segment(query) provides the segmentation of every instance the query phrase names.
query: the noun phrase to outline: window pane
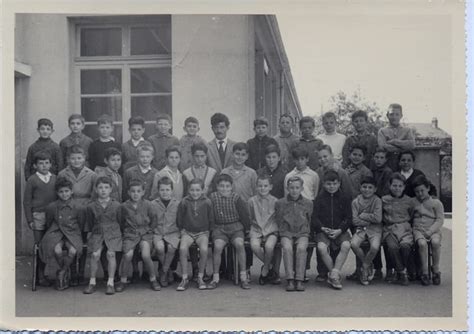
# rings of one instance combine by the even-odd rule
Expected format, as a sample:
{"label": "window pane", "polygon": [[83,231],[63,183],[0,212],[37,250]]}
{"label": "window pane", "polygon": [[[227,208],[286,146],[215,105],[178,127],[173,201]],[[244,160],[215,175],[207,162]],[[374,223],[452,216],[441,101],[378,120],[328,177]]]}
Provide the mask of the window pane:
{"label": "window pane", "polygon": [[121,28],[81,28],[80,55],[83,56],[118,56],[122,54],[122,32]]}
{"label": "window pane", "polygon": [[131,55],[144,55],[167,54],[171,53],[171,25],[162,25],[158,27],[143,27],[131,28]]}
{"label": "window pane", "polygon": [[[97,125],[95,124],[86,124],[84,129],[83,132],[85,134],[94,140],[98,138],[99,138],[99,134]],[[120,124],[115,124],[114,126],[114,130],[112,134],[112,135],[117,142],[121,143],[123,142],[122,135],[122,125]]]}
{"label": "window pane", "polygon": [[139,116],[143,117],[147,121],[155,121],[158,114],[168,114],[171,118],[171,105],[172,101],[171,96],[155,96],[137,97],[131,96],[131,116]]}
{"label": "window pane", "polygon": [[81,94],[106,94],[121,93],[121,69],[108,69],[106,70],[81,70]]}
{"label": "window pane", "polygon": [[101,97],[99,98],[81,98],[81,112],[86,121],[96,121],[102,115],[106,114],[110,116],[114,121],[122,121],[122,97]]}
{"label": "window pane", "polygon": [[163,68],[149,68],[131,69],[131,93],[142,93],[171,92],[171,68],[167,67]]}

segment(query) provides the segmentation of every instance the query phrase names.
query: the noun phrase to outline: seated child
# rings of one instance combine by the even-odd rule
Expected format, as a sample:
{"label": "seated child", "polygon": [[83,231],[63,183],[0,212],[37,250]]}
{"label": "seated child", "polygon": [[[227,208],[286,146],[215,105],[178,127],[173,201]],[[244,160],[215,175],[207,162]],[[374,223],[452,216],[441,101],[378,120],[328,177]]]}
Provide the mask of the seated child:
{"label": "seated child", "polygon": [[278,232],[278,226],[275,217],[275,206],[277,199],[270,194],[272,187],[270,180],[270,176],[262,174],[257,177],[257,195],[249,198],[249,207],[251,224],[250,233],[250,244],[253,252],[263,263],[259,280],[260,285],[266,284],[271,278],[275,277],[279,273],[274,272],[270,278],[269,274],[272,269],[279,271],[279,265],[275,268],[271,267],[274,253],[274,249],[277,242]]}
{"label": "seated child", "polygon": [[61,140],[59,144],[62,152],[64,162],[68,161],[67,160],[67,155],[68,151],[72,146],[77,145],[81,146],[86,154],[86,162],[88,159],[87,155],[90,144],[94,141],[90,138],[81,132],[84,130],[85,124],[85,120],[83,116],[79,114],[72,114],[68,120],[68,125],[71,132],[70,134]]}
{"label": "seated child", "polygon": [[[440,259],[441,241],[442,237],[441,228],[444,222],[444,209],[442,203],[437,199],[433,198],[429,195],[430,183],[428,179],[424,176],[418,176],[413,183],[417,201],[415,203],[413,223],[413,236],[415,241],[418,246],[418,251],[420,258],[422,274],[421,281],[423,285],[430,285],[428,273],[429,269],[433,273],[432,277],[433,285],[439,285],[441,281],[440,276],[439,263]],[[432,247],[433,261],[432,267],[428,269],[428,242],[430,242]]]}
{"label": "seated child", "polygon": [[389,186],[389,180],[393,172],[389,166],[388,168],[387,161],[387,152],[385,149],[377,148],[374,154],[374,162],[372,172],[374,176],[376,183],[376,195],[381,197],[390,193]]}
{"label": "seated child", "polygon": [[[50,263],[55,259],[60,268],[57,272],[56,289],[63,290],[69,287],[70,267],[73,263],[76,256],[82,252],[83,242],[81,233],[85,218],[85,208],[72,198],[72,191],[73,185],[68,179],[60,178],[56,183],[55,188],[59,199],[48,205],[46,209],[46,224],[48,228],[41,242],[40,255],[41,259],[46,263]],[[64,246],[67,250],[66,255],[62,254]]]}
{"label": "seated child", "polygon": [[[366,177],[361,180],[360,194],[352,201],[352,223],[355,228],[351,242],[351,247],[357,258],[361,261],[361,265],[359,278],[362,285],[369,285],[369,277],[373,277],[373,267],[372,262],[380,250],[382,233],[382,203],[380,198],[375,195],[375,180],[371,177]],[[370,243],[370,249],[366,252],[361,248],[361,244],[366,240]]]}
{"label": "seated child", "polygon": [[154,177],[153,182],[151,193],[151,198],[156,198],[158,195],[158,183],[161,178],[166,177],[173,181],[173,191],[172,196],[179,202],[183,198],[184,192],[185,187],[183,183],[183,177],[182,173],[178,169],[180,162],[181,154],[177,146],[173,146],[166,149],[165,153],[166,153],[167,164],[163,169],[156,173]]}
{"label": "seated child", "polygon": [[114,277],[117,266],[115,253],[122,251],[122,235],[120,227],[121,217],[120,203],[110,197],[112,190],[113,183],[111,179],[107,177],[99,177],[95,184],[95,189],[98,195],[98,199],[94,201],[87,206],[86,216],[91,228],[90,235],[88,239],[88,252],[91,253],[90,264],[90,277],[89,284],[83,292],[85,294],[93,294],[96,290],[96,275],[102,251],[106,248],[108,265],[108,274],[106,292],[107,296],[115,293],[114,284]]}
{"label": "seated child", "polygon": [[[97,166],[95,170],[97,177],[106,176],[110,178],[113,182],[111,197],[112,198],[119,202],[122,202],[122,178],[119,172],[121,166],[122,160],[122,153],[115,148],[112,147],[105,150],[105,159],[106,167]],[[93,193],[95,198],[97,197],[97,193]]]}
{"label": "seated child", "polygon": [[188,263],[189,249],[194,243],[199,249],[199,261],[197,283],[200,290],[208,288],[204,282],[204,273],[206,266],[208,254],[209,232],[214,228],[214,215],[211,201],[205,196],[204,189],[204,184],[201,179],[196,178],[190,181],[188,194],[178,206],[177,221],[177,225],[181,232],[180,253],[180,260],[182,271],[182,281],[176,290],[181,291],[186,290],[189,283],[188,276]]}
{"label": "seated child", "polygon": [[296,176],[303,180],[302,188],[303,187],[301,195],[307,199],[311,201],[315,199],[319,191],[320,179],[317,173],[313,170],[307,165],[309,161],[309,152],[305,148],[297,147],[292,150],[292,155],[295,168],[287,174],[284,181],[285,189],[285,193],[286,197],[289,193],[288,184],[289,179]]}
{"label": "seated child", "polygon": [[[126,170],[124,174],[123,183],[123,188],[124,190],[129,188],[129,185],[132,180],[139,180],[143,184],[145,191],[144,195],[144,199],[150,200],[151,198],[152,189],[154,178],[158,170],[154,168],[151,164],[153,157],[153,147],[145,144],[146,145],[140,145],[137,147],[138,155],[138,163],[134,166]],[[121,197],[125,200],[129,199],[128,198],[128,192],[124,192]]]}
{"label": "seated child", "polygon": [[[310,223],[313,210],[313,204],[310,200],[302,196],[304,181],[299,176],[294,176],[286,180],[286,186],[288,190],[288,195],[283,198],[278,200],[275,205],[275,215],[279,233],[281,240],[281,244],[283,255],[283,259],[287,281],[286,291],[305,291],[303,283],[305,274],[307,255],[307,249],[310,233]],[[293,250],[296,245],[296,255]]]}
{"label": "seated child", "polygon": [[370,169],[366,166],[364,164],[366,153],[366,147],[359,145],[352,145],[350,152],[350,162],[345,169],[351,181],[352,189],[358,192],[361,187],[361,180],[366,177],[372,177],[373,175]]}
{"label": "seated child", "polygon": [[[342,289],[341,278],[342,268],[347,258],[350,248],[350,242],[351,238],[348,229],[351,225],[351,198],[349,197],[340,190],[340,181],[338,173],[330,170],[325,173],[323,179],[323,189],[314,202],[312,222],[313,229],[316,234],[315,239],[317,246],[317,250],[329,273],[328,278],[328,283],[335,289]],[[335,261],[332,260],[331,251],[337,254]]]}
{"label": "seated child", "polygon": [[265,174],[270,176],[270,181],[272,186],[270,194],[278,199],[283,198],[285,194],[285,190],[284,181],[288,171],[285,165],[283,165],[280,159],[280,150],[278,146],[274,145],[268,145],[265,150],[265,159],[266,165],[257,171],[257,175],[261,175]]}
{"label": "seated child", "polygon": [[207,144],[197,143],[192,145],[191,149],[193,160],[192,166],[183,171],[183,175],[188,185],[193,179],[200,179],[203,181],[204,187],[203,191],[206,196],[212,192],[214,176],[215,177],[217,173],[215,169],[206,165],[208,149]]}
{"label": "seated child", "polygon": [[166,287],[174,281],[173,271],[176,269],[174,263],[172,268],[172,263],[180,242],[180,232],[176,223],[179,201],[173,198],[173,181],[167,177],[161,177],[157,184],[158,197],[152,201],[156,213],[158,224],[154,232],[153,241],[153,245],[158,255],[161,266],[160,279],[160,283],[162,287]]}
{"label": "seated child", "polygon": [[145,144],[152,145],[142,137],[145,131],[145,121],[142,117],[138,116],[136,117],[131,117],[128,122],[129,126],[129,131],[131,138],[127,141],[122,144],[123,162],[123,172],[132,167],[137,164],[138,156],[138,146]]}
{"label": "seated child", "polygon": [[333,154],[335,160],[341,164],[342,164],[342,153],[344,145],[346,140],[346,136],[335,131],[337,123],[336,116],[333,112],[326,112],[322,117],[322,124],[325,131],[324,133],[317,136],[325,145],[329,145],[331,147]]}
{"label": "seated child", "polygon": [[127,280],[130,264],[133,258],[135,248],[139,245],[142,260],[148,274],[151,289],[155,291],[160,291],[160,286],[156,278],[154,265],[151,256],[152,246],[154,231],[157,226],[157,217],[153,205],[147,200],[143,200],[144,190],[143,184],[140,181],[132,180],[129,186],[129,199],[121,205],[121,212],[123,239],[122,244],[123,258],[120,281],[115,288],[115,292],[122,292],[127,284]]}
{"label": "seated child", "polygon": [[192,151],[192,147],[197,144],[206,145],[206,144],[203,138],[197,134],[200,130],[199,125],[199,121],[194,117],[190,116],[185,119],[183,129],[186,134],[180,138],[179,143],[179,149],[181,153],[180,171],[184,171],[192,166],[194,162],[194,155]]}
{"label": "seated child", "polygon": [[158,170],[163,169],[166,165],[167,160],[166,151],[169,147],[174,146],[179,146],[179,139],[176,137],[170,134],[171,126],[171,121],[170,117],[166,114],[162,114],[157,116],[156,121],[156,127],[157,133],[149,137],[148,140],[152,145],[154,150],[153,166]]}
{"label": "seated child", "polygon": [[105,167],[105,153],[106,149],[112,147],[121,150],[121,145],[111,136],[114,130],[113,121],[109,115],[104,115],[99,118],[97,122],[98,126],[99,137],[90,144],[88,154],[89,162],[89,166],[93,171],[98,166]]}
{"label": "seated child", "polygon": [[[316,171],[319,166],[318,156],[318,152],[323,144],[322,140],[317,138],[313,135],[315,128],[315,119],[309,116],[305,116],[300,119],[299,123],[299,127],[301,132],[301,136],[299,140],[294,143],[290,150],[291,153],[295,147],[299,148],[304,149],[308,152],[308,167],[314,171]],[[295,167],[294,160],[290,159],[289,168],[290,170]]]}
{"label": "seated child", "polygon": [[254,127],[255,137],[250,139],[247,141],[248,151],[249,156],[247,162],[246,160],[246,165],[255,170],[257,170],[265,166],[265,156],[264,152],[267,146],[272,145],[278,145],[274,138],[267,136],[269,121],[264,117],[259,117],[253,121]]}
{"label": "seated child", "polygon": [[[49,204],[56,200],[56,192],[55,190],[56,176],[50,173],[51,163],[51,157],[49,153],[45,151],[38,151],[33,158],[33,166],[37,172],[29,177],[26,184],[23,199],[23,204],[25,216],[29,227],[33,230],[34,240],[35,244],[39,244],[47,228],[46,223],[46,209]],[[38,282],[40,286],[50,286],[49,282],[44,275],[45,264],[41,259],[38,262]]]}
{"label": "seated child", "polygon": [[394,173],[389,180],[390,188],[390,194],[382,197],[383,219],[383,242],[386,246],[391,262],[395,266],[396,276],[394,272],[387,269],[387,281],[390,283],[395,282],[404,285],[408,285],[409,281],[407,275],[407,265],[409,264],[413,242],[413,236],[411,222],[414,205],[414,200],[404,194],[405,184],[405,179],[400,173]]}
{"label": "seated child", "polygon": [[210,199],[211,199],[214,211],[215,225],[212,234],[214,247],[213,256],[213,280],[208,284],[208,289],[215,289],[218,285],[220,279],[219,274],[221,260],[221,256],[225,246],[230,242],[234,248],[237,256],[240,273],[241,289],[250,289],[246,269],[246,255],[244,245],[244,239],[245,231],[249,229],[249,220],[247,204],[234,192],[232,186],[233,182],[232,177],[226,174],[221,174],[216,179],[217,191],[211,194]]}

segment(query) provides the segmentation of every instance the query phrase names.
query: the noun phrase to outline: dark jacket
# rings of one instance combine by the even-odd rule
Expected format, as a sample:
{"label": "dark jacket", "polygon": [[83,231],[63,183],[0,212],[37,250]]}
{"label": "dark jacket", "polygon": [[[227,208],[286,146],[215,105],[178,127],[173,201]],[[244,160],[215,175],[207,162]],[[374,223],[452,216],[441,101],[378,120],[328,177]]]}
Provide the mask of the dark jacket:
{"label": "dark jacket", "polygon": [[322,232],[321,228],[325,227],[333,229],[340,229],[343,233],[352,225],[351,198],[344,194],[339,190],[333,194],[328,193],[327,191],[323,190],[317,197],[314,202],[313,214],[312,217],[312,227],[314,232],[318,233]]}
{"label": "dark jacket", "polygon": [[284,189],[285,187],[284,182],[285,178],[289,171],[285,166],[279,163],[276,169],[272,171],[266,166],[258,170],[257,173],[259,175],[265,174],[270,176],[271,178],[272,189],[270,192],[271,195],[279,199],[284,197]]}
{"label": "dark jacket", "polygon": [[261,138],[256,136],[248,140],[247,143],[249,151],[249,156],[247,162],[246,160],[246,165],[250,167],[255,170],[257,170],[265,166],[265,148],[270,145],[276,145],[278,148],[278,144],[274,138],[269,137],[265,135]]}
{"label": "dark jacket", "polygon": [[177,225],[180,230],[184,229],[185,230],[192,233],[211,231],[214,227],[214,215],[211,201],[205,195],[196,200],[192,199],[190,195],[184,197],[178,207],[177,220]]}

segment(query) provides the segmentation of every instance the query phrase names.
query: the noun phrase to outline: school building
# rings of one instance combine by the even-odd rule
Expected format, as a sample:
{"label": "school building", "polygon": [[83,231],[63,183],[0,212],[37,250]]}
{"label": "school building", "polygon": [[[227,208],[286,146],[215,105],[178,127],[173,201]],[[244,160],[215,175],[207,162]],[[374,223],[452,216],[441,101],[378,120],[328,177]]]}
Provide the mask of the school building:
{"label": "school building", "polygon": [[154,121],[157,114],[165,113],[171,116],[175,135],[181,136],[184,119],[188,116],[195,116],[200,120],[201,134],[205,139],[212,139],[209,117],[217,111],[228,115],[231,121],[229,136],[235,140],[246,140],[253,135],[253,119],[262,115],[269,119],[271,134],[276,134],[279,114],[290,113],[298,120],[302,114],[275,15],[110,15],[106,16],[53,14],[17,14],[15,20],[15,121],[17,158],[16,163],[16,253],[31,252],[32,234],[26,224],[21,206],[24,183],[23,168],[28,147],[37,139],[36,120],[45,117],[53,120],[55,131],[52,137],[57,143],[68,134],[67,119],[72,113],[81,113],[86,119],[85,133],[94,139],[98,136],[95,126],[97,118],[103,114],[112,115],[115,125],[115,138],[120,142],[129,139],[127,120],[132,116],[140,115],[147,121],[145,137],[154,133]]}

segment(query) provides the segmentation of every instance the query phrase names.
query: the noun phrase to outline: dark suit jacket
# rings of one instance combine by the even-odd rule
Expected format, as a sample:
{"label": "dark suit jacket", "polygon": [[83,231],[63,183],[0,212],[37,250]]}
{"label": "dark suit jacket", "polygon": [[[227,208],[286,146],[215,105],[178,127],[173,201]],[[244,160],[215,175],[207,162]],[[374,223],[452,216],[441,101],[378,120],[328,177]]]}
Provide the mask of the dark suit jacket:
{"label": "dark suit jacket", "polygon": [[219,175],[223,169],[231,165],[232,161],[232,149],[235,142],[227,138],[227,143],[225,151],[225,155],[224,166],[222,166],[219,156],[218,149],[218,144],[216,138],[215,138],[209,142],[208,141],[207,147],[208,145],[207,162],[208,166],[212,167],[217,171],[217,175]]}

